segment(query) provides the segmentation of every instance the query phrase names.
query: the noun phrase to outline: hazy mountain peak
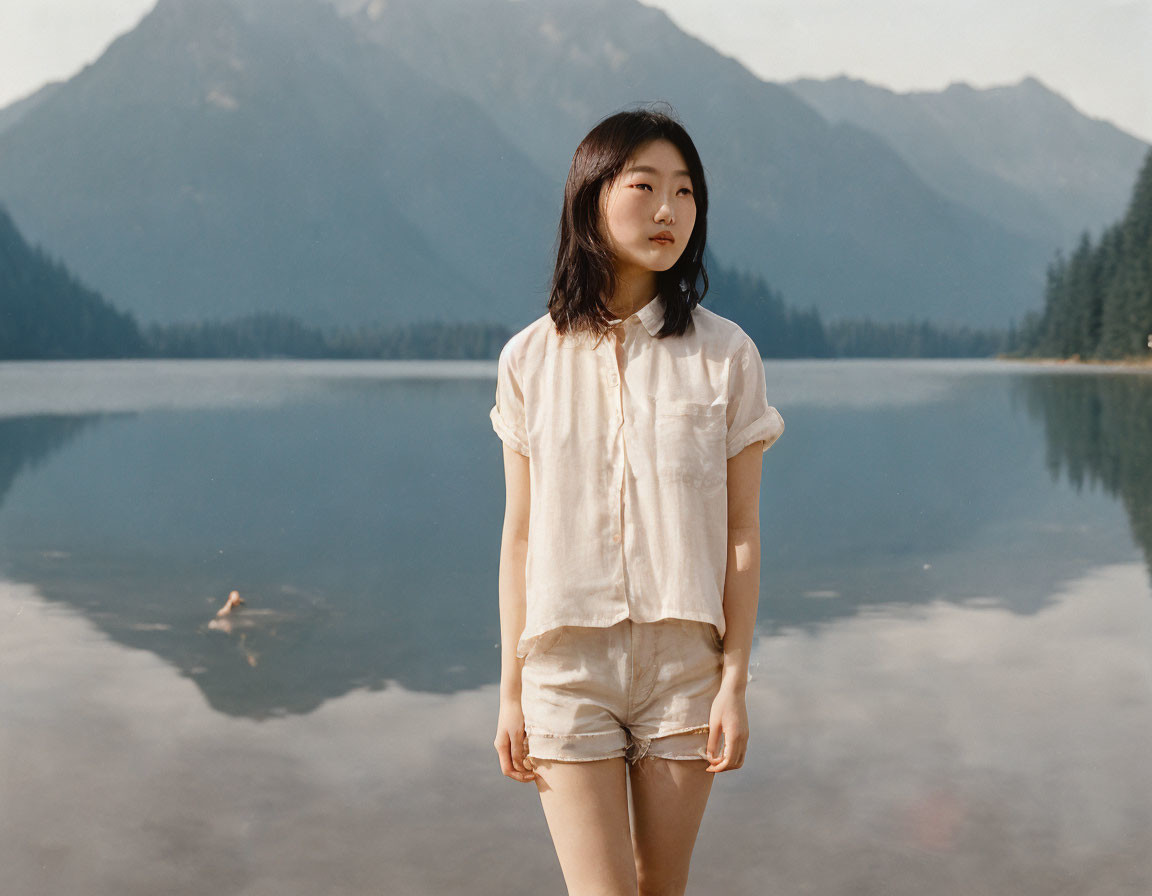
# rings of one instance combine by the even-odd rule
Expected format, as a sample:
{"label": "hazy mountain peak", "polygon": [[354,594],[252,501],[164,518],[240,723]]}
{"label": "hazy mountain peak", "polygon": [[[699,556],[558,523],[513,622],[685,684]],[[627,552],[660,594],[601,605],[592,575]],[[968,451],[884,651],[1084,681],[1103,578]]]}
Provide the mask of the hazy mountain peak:
{"label": "hazy mountain peak", "polygon": [[899,93],[855,79],[799,79],[786,85],[833,122],[847,121],[871,131],[894,146],[925,181],[956,201],[996,218],[1005,226],[1022,233],[1042,233],[1056,245],[1070,242],[1083,229],[1103,226],[1117,215],[1145,145],[1109,124],[1086,117],[1065,98],[1031,74],[1016,83],[978,88],[958,79],[939,91],[927,90]]}
{"label": "hazy mountain peak", "polygon": [[1058,92],[1051,88],[1034,75],[1029,74],[1021,78],[1016,87],[1020,89],[1028,90],[1037,93],[1059,96]]}
{"label": "hazy mountain peak", "polygon": [[[1051,140],[1044,128],[1074,134],[1082,115],[1029,117],[971,87],[909,96],[845,75],[829,82],[799,81],[794,89],[759,79],[739,62],[680,30],[663,11],[631,0],[161,0],[135,30],[115,40],[104,55],[0,134],[0,190],[27,234],[49,246],[95,286],[147,319],[175,319],[253,310],[292,312],[312,323],[476,317],[512,322],[540,309],[565,174],[580,136],[607,113],[642,102],[667,100],[693,133],[707,166],[714,204],[708,232],[719,261],[763,274],[796,305],[893,319],[914,310],[940,320],[1001,320],[1039,294],[1052,214],[1040,197],[1106,194],[1082,172],[1098,169],[1105,185],[1115,176],[1098,130],[1079,140]],[[1083,222],[1090,203],[1072,204],[1071,213]]]}

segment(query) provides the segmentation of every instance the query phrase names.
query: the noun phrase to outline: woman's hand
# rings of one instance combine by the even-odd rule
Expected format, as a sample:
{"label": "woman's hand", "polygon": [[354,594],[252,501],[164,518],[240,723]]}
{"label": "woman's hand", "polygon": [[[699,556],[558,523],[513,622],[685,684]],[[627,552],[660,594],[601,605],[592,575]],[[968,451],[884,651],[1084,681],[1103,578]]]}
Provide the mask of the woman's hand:
{"label": "woman's hand", "polygon": [[536,776],[533,770],[532,761],[527,755],[527,746],[522,707],[520,701],[507,698],[501,698],[497,732],[494,745],[498,753],[503,774],[515,780],[525,783],[535,780]]}
{"label": "woman's hand", "polygon": [[[706,750],[710,763],[705,771],[720,772],[741,768],[744,761],[749,733],[748,716],[744,692],[722,686],[712,704],[709,722],[709,735]],[[723,757],[718,754],[722,734],[724,741]]]}

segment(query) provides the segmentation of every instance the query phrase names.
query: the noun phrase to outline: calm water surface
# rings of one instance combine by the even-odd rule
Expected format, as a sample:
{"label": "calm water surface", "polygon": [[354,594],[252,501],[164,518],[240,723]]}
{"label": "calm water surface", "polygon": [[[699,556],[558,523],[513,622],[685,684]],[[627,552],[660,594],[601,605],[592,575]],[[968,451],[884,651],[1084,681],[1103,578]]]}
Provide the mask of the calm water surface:
{"label": "calm water surface", "polygon": [[[0,363],[0,865],[4,894],[243,894],[249,896],[564,892],[536,789],[502,777],[493,748],[499,670],[497,574],[503,491],[500,442],[489,426],[496,362],[134,362]],[[903,896],[1094,894],[1145,896],[1152,891],[1152,589],[1152,375],[975,361],[768,361],[769,395],[786,420],[786,435],[764,456],[762,594],[748,700],[753,729],[745,768],[718,776],[696,849],[690,892]],[[248,601],[228,630],[210,624],[232,588]]]}

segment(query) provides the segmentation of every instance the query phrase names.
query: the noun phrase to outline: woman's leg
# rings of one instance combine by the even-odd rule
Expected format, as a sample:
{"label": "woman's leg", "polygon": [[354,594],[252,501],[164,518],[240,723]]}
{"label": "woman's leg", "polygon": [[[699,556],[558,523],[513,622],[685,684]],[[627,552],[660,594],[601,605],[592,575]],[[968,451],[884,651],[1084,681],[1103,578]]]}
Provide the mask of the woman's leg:
{"label": "woman's leg", "polygon": [[634,857],[638,878],[638,896],[684,896],[691,857],[715,774],[705,771],[709,763],[703,759],[668,759],[645,755],[631,766],[631,788],[633,813],[632,830]]}
{"label": "woman's leg", "polygon": [[565,881],[569,896],[637,896],[636,868],[630,835],[625,757],[586,761],[566,761],[533,759],[538,790]]}

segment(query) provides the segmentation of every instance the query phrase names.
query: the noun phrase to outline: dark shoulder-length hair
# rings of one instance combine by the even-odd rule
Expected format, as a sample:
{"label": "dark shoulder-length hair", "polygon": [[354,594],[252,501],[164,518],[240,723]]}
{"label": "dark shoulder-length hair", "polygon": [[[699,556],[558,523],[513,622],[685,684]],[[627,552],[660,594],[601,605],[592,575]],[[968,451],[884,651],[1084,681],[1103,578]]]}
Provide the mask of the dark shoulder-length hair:
{"label": "dark shoulder-length hair", "polygon": [[681,123],[670,115],[644,106],[613,113],[597,123],[576,148],[566,182],[548,305],[550,315],[559,333],[585,331],[603,336],[613,317],[604,299],[615,294],[616,284],[613,254],[601,228],[601,195],[640,148],[661,137],[677,146],[689,169],[694,194],[696,215],[693,230],[677,262],[666,271],[656,272],[658,291],[665,305],[664,321],[658,336],[679,335],[686,329],[693,308],[701,302],[709,286],[704,264],[708,202],[704,169],[694,143]]}

